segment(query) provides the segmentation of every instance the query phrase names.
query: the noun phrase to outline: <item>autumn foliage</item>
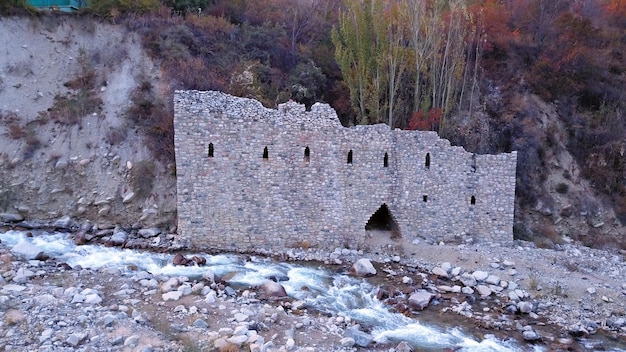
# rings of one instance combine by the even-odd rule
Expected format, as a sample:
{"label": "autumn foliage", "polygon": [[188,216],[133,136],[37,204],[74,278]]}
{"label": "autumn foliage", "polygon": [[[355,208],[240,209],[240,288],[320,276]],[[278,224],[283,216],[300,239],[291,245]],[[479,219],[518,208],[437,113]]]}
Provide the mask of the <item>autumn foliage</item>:
{"label": "autumn foliage", "polygon": [[427,114],[422,113],[424,112],[418,111],[413,113],[409,122],[408,130],[433,131],[437,131],[443,114],[441,109],[431,108]]}

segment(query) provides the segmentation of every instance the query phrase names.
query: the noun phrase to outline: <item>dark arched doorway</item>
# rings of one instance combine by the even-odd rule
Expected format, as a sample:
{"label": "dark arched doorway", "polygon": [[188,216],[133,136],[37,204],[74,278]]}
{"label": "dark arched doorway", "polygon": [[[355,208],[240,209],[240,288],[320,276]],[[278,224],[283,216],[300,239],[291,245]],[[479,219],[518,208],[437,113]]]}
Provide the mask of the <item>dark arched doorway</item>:
{"label": "dark arched doorway", "polygon": [[378,234],[386,233],[390,238],[395,240],[400,238],[401,234],[399,228],[390,211],[386,204],[382,204],[374,214],[372,214],[365,226],[365,230],[380,233]]}

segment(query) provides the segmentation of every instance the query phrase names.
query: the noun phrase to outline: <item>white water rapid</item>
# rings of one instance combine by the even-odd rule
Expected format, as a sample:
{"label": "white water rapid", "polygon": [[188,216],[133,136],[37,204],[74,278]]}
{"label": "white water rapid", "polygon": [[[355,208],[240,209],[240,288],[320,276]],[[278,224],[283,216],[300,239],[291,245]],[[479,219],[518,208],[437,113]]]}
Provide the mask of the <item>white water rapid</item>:
{"label": "white water rapid", "polygon": [[305,301],[309,308],[335,316],[349,317],[370,331],[376,343],[408,341],[416,350],[449,351],[514,351],[541,350],[536,346],[532,347],[515,341],[503,341],[492,336],[484,339],[479,339],[456,327],[425,324],[397,313],[390,312],[384,304],[375,297],[377,288],[363,280],[345,275],[333,273],[323,268],[315,268],[289,263],[280,263],[264,258],[224,255],[204,256],[207,260],[206,266],[198,267],[172,266],[173,255],[161,254],[94,245],[75,246],[66,234],[41,232],[31,238],[21,231],[9,231],[0,234],[0,240],[10,248],[22,241],[29,241],[50,256],[73,267],[80,266],[84,268],[97,269],[103,267],[114,267],[125,271],[131,264],[154,275],[181,276],[200,278],[208,269],[220,276],[228,273],[228,284],[236,287],[257,286],[272,277],[279,278],[289,296]]}

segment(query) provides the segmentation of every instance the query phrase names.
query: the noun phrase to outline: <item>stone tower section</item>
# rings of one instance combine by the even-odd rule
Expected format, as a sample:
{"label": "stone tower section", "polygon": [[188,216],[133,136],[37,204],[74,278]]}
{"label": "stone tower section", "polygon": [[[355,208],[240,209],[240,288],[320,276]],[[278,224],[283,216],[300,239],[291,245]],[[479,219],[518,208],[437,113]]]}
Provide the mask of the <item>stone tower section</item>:
{"label": "stone tower section", "polygon": [[347,128],[341,125],[334,110],[325,104],[315,104],[309,112],[301,105],[292,102],[281,104],[277,110],[265,108],[257,101],[235,97],[218,92],[177,91],[175,95],[175,139],[179,232],[191,239],[194,248],[245,251],[271,250],[307,246],[326,249],[339,247],[368,248],[368,232],[366,228],[382,216],[386,232],[396,241],[472,241],[506,243],[512,240],[517,152],[495,155],[476,155],[454,146],[433,132],[390,130],[387,125],[359,126]]}

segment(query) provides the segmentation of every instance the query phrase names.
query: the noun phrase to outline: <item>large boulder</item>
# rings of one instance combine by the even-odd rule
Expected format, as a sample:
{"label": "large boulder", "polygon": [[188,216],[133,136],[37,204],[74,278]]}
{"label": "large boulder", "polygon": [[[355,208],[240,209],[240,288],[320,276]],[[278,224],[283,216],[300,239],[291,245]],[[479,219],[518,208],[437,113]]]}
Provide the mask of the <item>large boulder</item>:
{"label": "large boulder", "polygon": [[161,232],[162,231],[158,228],[149,228],[145,229],[141,229],[138,231],[138,235],[144,238],[150,238],[158,236]]}
{"label": "large boulder", "polygon": [[0,221],[3,222],[18,222],[24,220],[24,218],[21,214],[17,213],[0,213]]}
{"label": "large boulder", "polygon": [[413,309],[421,311],[427,307],[432,299],[435,297],[435,294],[424,290],[419,290],[410,295],[408,300],[409,304]]}
{"label": "large boulder", "polygon": [[193,261],[188,259],[181,254],[179,253],[178,253],[174,256],[173,261],[173,265],[178,266],[185,266],[192,265],[193,263]]}
{"label": "large boulder", "polygon": [[266,280],[261,286],[261,288],[266,297],[273,298],[277,298],[286,297],[287,295],[285,288],[280,284],[271,280]]}
{"label": "large boulder", "polygon": [[70,216],[67,216],[67,215],[58,219],[53,223],[53,227],[57,228],[64,229],[68,228],[70,226],[71,220]]}
{"label": "large boulder", "polygon": [[48,258],[44,253],[43,250],[36,246],[30,242],[23,240],[16,245],[12,248],[12,252],[17,255],[22,257],[27,260],[44,260]]}
{"label": "large boulder", "polygon": [[350,269],[351,274],[359,277],[372,276],[377,274],[376,270],[372,264],[369,259],[363,258],[358,260],[354,263]]}
{"label": "large boulder", "polygon": [[344,337],[353,339],[355,344],[361,347],[367,347],[373,340],[373,336],[365,332],[361,331],[359,325],[355,325],[350,327],[345,330]]}
{"label": "large boulder", "polygon": [[196,263],[198,266],[202,266],[206,264],[206,258],[202,256],[193,256],[192,259],[192,261]]}
{"label": "large boulder", "polygon": [[110,238],[109,243],[111,245],[116,246],[120,246],[124,245],[128,238],[128,233],[122,230],[116,230]]}

